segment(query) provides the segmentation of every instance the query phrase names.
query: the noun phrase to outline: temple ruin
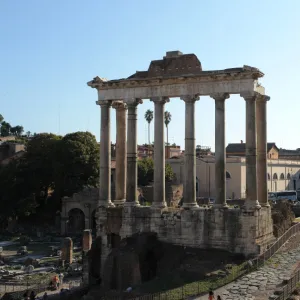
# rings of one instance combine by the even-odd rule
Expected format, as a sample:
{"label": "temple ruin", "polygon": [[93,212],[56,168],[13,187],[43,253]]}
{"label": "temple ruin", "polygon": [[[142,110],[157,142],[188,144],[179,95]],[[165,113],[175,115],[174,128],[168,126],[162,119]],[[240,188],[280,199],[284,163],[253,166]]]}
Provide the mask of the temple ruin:
{"label": "temple ruin", "polygon": [[[201,63],[195,54],[183,54],[177,50],[166,53],[163,59],[151,61],[148,71],[139,71],[125,79],[109,80],[97,77],[88,82],[88,86],[97,89],[98,93],[97,103],[101,109],[100,178],[100,183],[97,213],[97,235],[101,242],[101,267],[102,269],[112,248],[117,247],[121,240],[138,233],[155,233],[159,241],[177,245],[207,249],[212,248],[222,249],[248,256],[260,254],[273,240],[273,231],[270,206],[268,204],[267,190],[266,135],[266,107],[269,97],[265,95],[265,90],[257,80],[265,75],[259,69],[247,66],[222,70],[203,71]],[[238,94],[245,100],[246,106],[246,197],[245,206],[239,209],[227,207],[226,199],[225,103],[231,94]],[[184,167],[185,177],[183,187],[183,206],[177,209],[167,207],[165,199],[165,159],[164,116],[165,106],[173,97],[179,98],[185,102],[185,156]],[[217,193],[214,206],[210,208],[198,207],[196,200],[196,150],[195,105],[201,96],[210,96],[215,102],[215,183]],[[137,128],[138,108],[145,98],[154,102],[154,125],[155,129],[154,156],[154,192],[153,203],[151,207],[140,206],[137,196]],[[116,157],[116,199],[111,199],[111,132],[111,108],[116,109],[117,136]]]}

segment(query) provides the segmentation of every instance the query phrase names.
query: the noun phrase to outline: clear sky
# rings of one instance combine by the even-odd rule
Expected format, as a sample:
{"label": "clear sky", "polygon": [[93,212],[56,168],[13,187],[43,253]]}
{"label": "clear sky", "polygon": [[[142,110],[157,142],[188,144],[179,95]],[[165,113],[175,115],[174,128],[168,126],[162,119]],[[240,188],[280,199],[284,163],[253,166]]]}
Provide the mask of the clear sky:
{"label": "clear sky", "polygon": [[[82,1],[76,0],[19,0],[14,1],[2,0],[0,6],[0,112],[11,125],[24,125],[25,131],[38,132],[50,132],[63,134],[76,131],[91,131],[99,141],[100,125],[100,109],[95,103],[97,96],[96,90],[89,88],[85,83],[96,76],[114,79],[127,77],[137,70],[147,70],[151,60],[163,58],[166,51],[179,50],[185,53],[195,53],[201,61],[204,70],[221,69],[248,65],[259,68],[266,75],[261,81],[271,99],[268,105],[268,141],[277,143],[278,147],[293,148],[300,147],[300,136],[298,132],[298,122],[300,114],[299,94],[300,76],[300,0],[262,0],[258,1],[238,0],[150,0],[113,0],[109,1],[99,0]],[[196,143],[214,147],[214,103],[211,98],[203,97],[196,103]],[[243,98],[232,96],[226,103],[226,119],[227,143],[245,140],[245,104]],[[184,103],[178,99],[172,99],[166,108],[172,115],[169,131],[169,142],[184,145]],[[143,114],[149,108],[153,109],[153,104],[147,100],[139,107],[138,134],[138,143],[147,143],[146,123]],[[115,140],[115,115],[113,111],[112,116],[112,139]],[[153,140],[153,123],[151,133]]]}

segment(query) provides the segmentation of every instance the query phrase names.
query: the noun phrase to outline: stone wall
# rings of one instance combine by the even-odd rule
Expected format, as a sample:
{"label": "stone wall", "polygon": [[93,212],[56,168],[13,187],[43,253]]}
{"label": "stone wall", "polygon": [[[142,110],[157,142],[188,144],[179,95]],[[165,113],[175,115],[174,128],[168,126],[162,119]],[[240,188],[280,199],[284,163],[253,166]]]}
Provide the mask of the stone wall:
{"label": "stone wall", "polygon": [[[165,195],[168,206],[172,207],[176,207],[182,196],[183,192],[183,185],[181,184],[173,184],[169,182],[166,182]],[[140,187],[139,188],[139,193],[143,195],[146,200],[146,202],[151,203],[153,202],[153,186],[142,186]]]}
{"label": "stone wall", "polygon": [[123,214],[122,227],[120,231],[121,239],[139,232],[156,232],[159,240],[168,243],[179,245],[183,245],[191,247],[208,249],[212,248],[228,250],[234,253],[241,253],[247,256],[255,255],[262,252],[274,239],[273,234],[271,212],[271,208],[263,207],[261,209],[247,212],[240,209],[208,209],[200,208],[196,210],[186,210],[170,208],[159,210],[154,210],[149,207],[124,207]]}

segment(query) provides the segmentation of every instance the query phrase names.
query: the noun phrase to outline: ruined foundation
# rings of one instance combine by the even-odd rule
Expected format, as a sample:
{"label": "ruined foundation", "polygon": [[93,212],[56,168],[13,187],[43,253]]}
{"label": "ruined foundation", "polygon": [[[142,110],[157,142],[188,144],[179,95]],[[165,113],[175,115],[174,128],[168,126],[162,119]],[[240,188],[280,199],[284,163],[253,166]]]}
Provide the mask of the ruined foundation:
{"label": "ruined foundation", "polygon": [[249,257],[262,253],[270,243],[274,240],[271,213],[270,207],[263,207],[259,209],[250,211],[246,211],[242,209],[218,209],[214,208],[206,209],[202,208],[190,210],[165,208],[166,209],[154,209],[150,207],[124,207],[123,210],[111,208],[108,209],[107,230],[107,235],[112,234],[119,235],[121,239],[131,236],[136,233],[149,232],[155,232],[159,241],[178,245],[206,249],[212,248],[226,250],[238,254],[243,254]]}

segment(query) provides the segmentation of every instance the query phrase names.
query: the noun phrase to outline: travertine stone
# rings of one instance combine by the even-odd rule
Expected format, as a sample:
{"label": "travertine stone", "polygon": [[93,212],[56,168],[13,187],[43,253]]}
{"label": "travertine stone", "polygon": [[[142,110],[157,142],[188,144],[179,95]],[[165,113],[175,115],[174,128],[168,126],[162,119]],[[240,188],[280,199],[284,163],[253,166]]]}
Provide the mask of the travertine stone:
{"label": "travertine stone", "polygon": [[257,173],[256,148],[257,143],[256,138],[256,97],[257,97],[256,93],[245,93],[240,95],[245,99],[246,103],[246,196],[245,207],[248,211],[250,209],[260,208],[260,205],[258,201],[257,194],[257,182],[256,177]]}
{"label": "travertine stone", "polygon": [[154,107],[155,112],[154,119],[155,132],[154,139],[155,140],[154,145],[154,183],[153,202],[152,207],[162,208],[166,206],[165,195],[165,154],[164,131],[164,119],[165,103],[170,101],[168,100],[170,99],[163,97],[150,98],[154,103]]}
{"label": "travertine stone", "polygon": [[139,205],[136,190],[137,192],[137,106],[142,103],[142,99],[131,98],[127,98],[123,100],[127,104],[128,110],[128,116],[127,139],[127,175],[126,196],[126,200],[125,205],[130,206],[135,206]]}
{"label": "travertine stone", "polygon": [[83,251],[86,252],[90,250],[91,249],[92,241],[92,237],[91,230],[89,229],[87,229],[83,231]]}
{"label": "travertine stone", "polygon": [[116,140],[116,198],[114,201],[114,205],[121,205],[125,203],[126,195],[126,183],[127,161],[127,150],[126,145],[127,147],[126,134],[127,124],[126,119],[127,105],[120,101],[113,102],[113,106],[116,110],[116,129],[117,133]]}
{"label": "travertine stone", "polygon": [[257,135],[257,187],[258,199],[260,204],[265,206],[269,206],[268,199],[267,174],[267,114],[267,101],[271,98],[267,96],[258,96],[256,102],[256,119],[257,125],[256,123]]}
{"label": "travertine stone", "polygon": [[99,177],[100,175],[99,192],[99,198],[98,205],[106,207],[114,206],[111,200],[111,146],[110,123],[110,119],[111,101],[99,101],[97,102],[101,107],[101,123],[100,146],[100,172]]}
{"label": "travertine stone", "polygon": [[196,200],[196,168],[195,135],[195,102],[200,99],[198,95],[186,95],[180,97],[185,103],[185,163],[184,168],[185,171],[184,188],[183,192],[184,196],[183,204],[183,208],[197,208],[198,206]]}
{"label": "travertine stone", "polygon": [[219,93],[217,94],[212,94],[211,96],[215,101],[215,177],[216,193],[216,197],[214,205],[215,208],[222,207],[227,207],[226,202],[226,163],[225,140],[226,135],[225,130],[225,100],[229,98],[229,94],[225,93]]}

